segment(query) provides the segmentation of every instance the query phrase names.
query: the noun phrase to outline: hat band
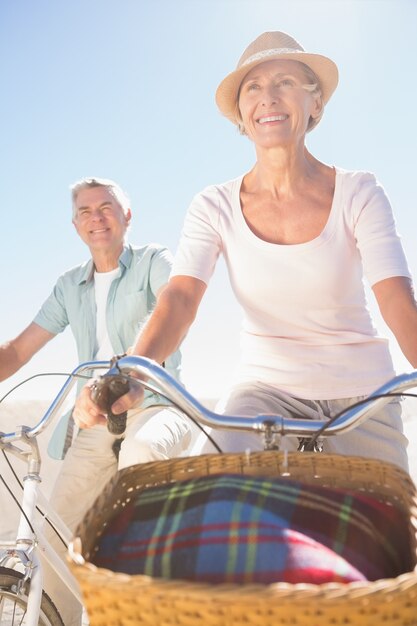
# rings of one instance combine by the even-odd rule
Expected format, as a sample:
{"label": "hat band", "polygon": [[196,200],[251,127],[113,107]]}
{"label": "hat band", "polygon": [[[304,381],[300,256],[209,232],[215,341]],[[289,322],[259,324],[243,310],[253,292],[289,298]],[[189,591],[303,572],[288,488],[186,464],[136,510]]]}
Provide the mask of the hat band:
{"label": "hat band", "polygon": [[249,64],[254,62],[259,61],[268,57],[273,56],[280,54],[304,53],[304,50],[302,50],[291,48],[277,48],[275,49],[271,49],[262,51],[251,56],[242,63],[240,67],[243,67]]}

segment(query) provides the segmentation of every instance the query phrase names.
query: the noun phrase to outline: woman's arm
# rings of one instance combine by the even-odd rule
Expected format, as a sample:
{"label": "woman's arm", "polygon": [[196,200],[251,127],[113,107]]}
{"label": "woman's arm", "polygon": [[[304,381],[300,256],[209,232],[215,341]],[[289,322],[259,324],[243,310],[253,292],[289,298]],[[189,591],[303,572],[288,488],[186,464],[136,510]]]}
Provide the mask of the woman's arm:
{"label": "woman's arm", "polygon": [[131,353],[147,357],[161,363],[179,347],[194,320],[200,303],[206,289],[206,284],[201,280],[187,276],[173,276],[165,287],[160,290],[154,311],[142,329]]}
{"label": "woman's arm", "polygon": [[413,287],[411,279],[405,277],[397,276],[380,281],[373,286],[373,290],[381,313],[384,320],[394,335],[404,355],[413,367],[417,369],[417,304],[415,300]]}
{"label": "woman's arm", "polygon": [[[138,338],[130,353],[146,357],[161,363],[179,347],[195,318],[200,303],[206,289],[206,284],[201,280],[187,276],[174,276],[159,293],[155,309],[142,329]],[[98,423],[105,423],[105,417],[91,399],[89,386],[85,386],[78,397],[73,412],[73,416],[78,426],[82,428],[88,428]],[[113,404],[112,411],[117,414],[129,409],[143,401],[143,388],[138,384]]]}

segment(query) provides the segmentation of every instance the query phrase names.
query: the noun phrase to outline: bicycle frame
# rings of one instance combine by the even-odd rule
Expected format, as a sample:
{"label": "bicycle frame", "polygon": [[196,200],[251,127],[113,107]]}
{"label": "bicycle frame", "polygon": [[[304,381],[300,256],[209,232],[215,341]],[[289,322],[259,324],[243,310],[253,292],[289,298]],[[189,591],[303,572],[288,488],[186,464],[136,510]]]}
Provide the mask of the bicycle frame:
{"label": "bicycle frame", "polygon": [[[67,544],[71,541],[72,537],[71,533],[61,520],[52,510],[40,489],[40,477],[39,472],[40,466],[38,445],[36,439],[30,439],[22,429],[21,441],[31,446],[29,452],[18,453],[17,448],[13,446],[13,453],[21,458],[27,457],[28,463],[28,471],[24,478],[20,520],[15,541],[0,541],[0,565],[23,572],[24,576],[21,587],[26,580],[30,580],[30,585],[28,597],[26,622],[27,626],[38,626],[43,587],[43,566],[40,556],[45,560],[80,603],[82,602],[77,582],[61,558],[50,544],[44,533],[45,518],[49,519]],[[36,511],[37,505],[42,512],[42,519],[37,518]]]}
{"label": "bicycle frame", "polygon": [[[55,399],[39,423],[33,429],[21,425],[15,432],[6,434],[0,433],[0,447],[27,463],[27,471],[23,479],[23,490],[20,506],[21,512],[15,541],[0,541],[0,565],[23,572],[24,576],[19,587],[19,592],[27,580],[30,584],[27,605],[26,622],[27,626],[38,626],[43,588],[43,565],[40,555],[82,605],[82,600],[77,582],[61,558],[51,545],[44,533],[45,519],[49,520],[68,546],[72,538],[72,534],[58,515],[52,509],[40,488],[41,455],[36,437],[44,431],[58,412],[76,380],[75,371],[66,381]],[[78,374],[92,369],[81,366],[75,369]],[[41,510],[42,520],[37,516],[37,506]],[[106,362],[101,366],[107,369],[110,363]],[[101,365],[97,362],[94,369],[99,369]]]}

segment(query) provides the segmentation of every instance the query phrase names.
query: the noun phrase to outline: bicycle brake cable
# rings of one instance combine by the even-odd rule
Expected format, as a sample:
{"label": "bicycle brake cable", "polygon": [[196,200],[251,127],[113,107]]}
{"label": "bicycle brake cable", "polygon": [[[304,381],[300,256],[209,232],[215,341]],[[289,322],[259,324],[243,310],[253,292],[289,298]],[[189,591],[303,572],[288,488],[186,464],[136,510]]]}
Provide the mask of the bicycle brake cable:
{"label": "bicycle brake cable", "polygon": [[0,398],[0,404],[12,393],[18,388],[31,380],[39,377],[48,376],[66,376],[68,379],[69,377],[90,379],[90,376],[79,374],[68,373],[62,372],[46,372],[44,373],[39,373],[31,376],[18,383],[7,392],[4,396]]}
{"label": "bicycle brake cable", "polygon": [[[25,512],[22,507],[20,502],[13,493],[8,485],[4,479],[2,475],[0,475],[0,479],[4,485],[27,522],[33,534],[35,534],[35,531]],[[68,544],[60,534],[53,524],[40,508],[36,505],[36,509],[42,516],[46,521],[55,533],[64,546],[68,549]],[[3,449],[2,451],[3,455],[9,468],[20,487],[23,491],[23,486],[12,465],[7,455]]]}
{"label": "bicycle brake cable", "polygon": [[[69,377],[73,376],[79,378],[85,378],[89,379],[90,377],[78,374],[55,372],[50,372],[46,373],[40,373],[29,377],[20,382],[9,390],[0,400],[0,404],[14,391],[22,385],[37,377],[46,376],[64,376]],[[1,474],[0,479],[6,488],[16,505],[23,515],[31,530],[35,534],[34,529],[21,505],[20,501],[15,496]],[[41,514],[63,544],[67,548],[68,546],[66,542],[52,523],[40,508],[36,504],[36,510]],[[11,472],[21,489],[23,490],[23,486],[12,465],[4,449],[1,449],[6,462]]]}
{"label": "bicycle brake cable", "polygon": [[[14,494],[2,475],[0,473],[0,479],[3,484],[18,507],[23,515],[32,532],[32,533],[36,534],[35,533],[34,529],[31,523],[21,505],[19,501]],[[23,486],[21,483],[10,462],[4,450],[2,450],[3,455],[8,465],[19,485],[23,490]]]}
{"label": "bicycle brake cable", "polygon": [[387,392],[389,393],[376,394],[371,397],[367,397],[360,400],[347,407],[328,419],[309,439],[305,447],[306,452],[314,450],[314,445],[319,437],[327,430],[329,426],[335,422],[340,417],[353,408],[369,403],[376,399],[387,397],[417,397],[417,393],[399,392]]}
{"label": "bicycle brake cable", "polygon": [[[128,378],[131,379],[137,383],[138,382],[146,389],[154,393],[155,393],[169,401],[172,405],[183,413],[184,413],[183,409],[174,401],[173,401],[157,387],[146,381],[138,380],[137,378],[131,377],[127,375]],[[207,438],[216,450],[218,453],[222,454],[224,452],[218,444],[209,433],[205,430],[203,425],[199,423],[197,419],[187,414],[186,413],[187,418],[194,423]]]}

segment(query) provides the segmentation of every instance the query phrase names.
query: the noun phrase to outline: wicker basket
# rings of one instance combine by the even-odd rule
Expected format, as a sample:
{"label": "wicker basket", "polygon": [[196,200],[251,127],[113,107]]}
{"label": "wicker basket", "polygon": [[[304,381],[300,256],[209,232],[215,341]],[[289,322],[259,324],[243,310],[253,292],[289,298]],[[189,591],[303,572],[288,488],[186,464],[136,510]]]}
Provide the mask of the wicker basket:
{"label": "wicker basket", "polygon": [[333,625],[378,626],[384,625],[405,626],[417,625],[417,568],[396,578],[365,583],[333,584],[318,585],[278,583],[267,585],[211,585],[178,580],[157,579],[142,575],[132,576],[98,568],[88,562],[95,545],[108,520],[138,491],[149,487],[210,474],[231,473],[288,477],[306,482],[367,492],[401,508],[409,521],[410,547],[415,565],[417,561],[417,491],[406,472],[390,464],[364,458],[308,453],[257,452],[249,455],[240,454],[209,455],[142,464],[121,470],[109,484],[86,516],[76,532],[81,541],[74,540],[71,567],[80,584],[92,626],[169,626],[290,626],[298,625],[319,626]]}

